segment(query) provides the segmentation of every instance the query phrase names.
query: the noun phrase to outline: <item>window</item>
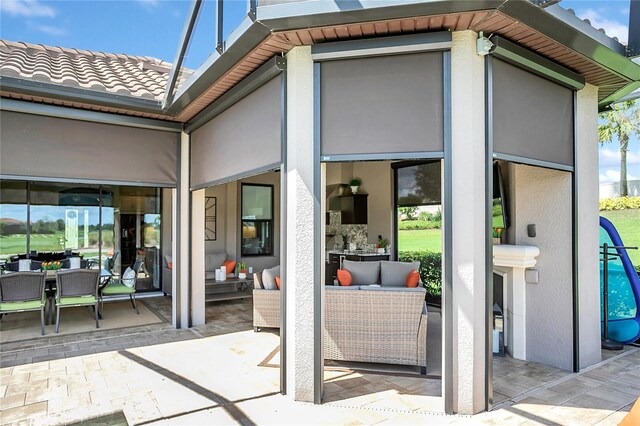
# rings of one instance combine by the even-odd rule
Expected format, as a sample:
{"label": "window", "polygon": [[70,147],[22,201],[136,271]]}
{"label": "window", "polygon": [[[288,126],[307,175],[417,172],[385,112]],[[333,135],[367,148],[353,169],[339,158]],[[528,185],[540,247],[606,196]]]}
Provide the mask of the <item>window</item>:
{"label": "window", "polygon": [[242,225],[241,236],[241,256],[273,256],[273,185],[242,184],[241,191],[241,221]]}

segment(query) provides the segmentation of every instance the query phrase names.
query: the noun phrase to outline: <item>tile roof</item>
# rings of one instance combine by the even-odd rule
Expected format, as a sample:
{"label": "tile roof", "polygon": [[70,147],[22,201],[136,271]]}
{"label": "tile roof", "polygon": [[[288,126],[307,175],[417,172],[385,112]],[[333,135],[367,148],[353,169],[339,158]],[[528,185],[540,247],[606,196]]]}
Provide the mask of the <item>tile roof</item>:
{"label": "tile roof", "polygon": [[[0,77],[10,77],[76,88],[153,100],[161,101],[163,96],[171,66],[171,64],[152,57],[107,53],[18,42],[0,40]],[[186,78],[191,72],[186,71],[179,76],[179,81]]]}

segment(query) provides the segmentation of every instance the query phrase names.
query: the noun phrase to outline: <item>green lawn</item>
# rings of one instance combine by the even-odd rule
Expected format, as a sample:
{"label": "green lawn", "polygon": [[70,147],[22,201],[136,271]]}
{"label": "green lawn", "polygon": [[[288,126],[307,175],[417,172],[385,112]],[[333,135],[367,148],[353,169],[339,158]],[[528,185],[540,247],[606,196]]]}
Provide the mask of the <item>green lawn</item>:
{"label": "green lawn", "polygon": [[442,252],[442,233],[440,229],[428,229],[426,230],[398,230],[398,251],[415,251],[428,250],[434,252]]}
{"label": "green lawn", "polygon": [[[610,220],[614,225],[618,231],[625,246],[631,246],[640,247],[640,209],[628,209],[624,210],[600,211],[600,215]],[[640,265],[640,249],[638,250],[628,250],[629,257],[634,265]]]}

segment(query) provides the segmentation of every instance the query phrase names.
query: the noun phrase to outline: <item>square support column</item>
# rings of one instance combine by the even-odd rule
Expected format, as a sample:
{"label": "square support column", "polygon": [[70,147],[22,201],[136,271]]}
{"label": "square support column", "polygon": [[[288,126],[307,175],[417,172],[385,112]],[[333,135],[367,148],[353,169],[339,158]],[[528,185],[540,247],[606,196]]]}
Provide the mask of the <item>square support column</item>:
{"label": "square support column", "polygon": [[444,225],[452,227],[452,248],[445,256],[452,256],[453,320],[453,411],[462,414],[473,414],[486,409],[485,385],[486,281],[486,235],[485,214],[487,197],[485,183],[487,158],[485,144],[485,67],[484,58],[476,54],[477,33],[470,31],[453,32],[451,55],[451,66],[452,152],[451,157],[452,173],[452,223]]}
{"label": "square support column", "polygon": [[192,326],[205,324],[205,237],[204,233],[205,215],[205,189],[191,192],[191,257],[190,261],[191,281],[191,287],[190,298],[191,304],[190,321]]}
{"label": "square support column", "polygon": [[293,48],[287,55],[287,125],[286,190],[286,215],[288,224],[286,235],[286,282],[284,287],[286,296],[286,353],[287,367],[286,380],[288,394],[298,401],[317,402],[315,396],[321,392],[316,388],[322,385],[322,374],[321,335],[319,331],[319,316],[316,289],[319,285],[319,279],[316,275],[316,258],[321,255],[316,252],[315,228],[317,219],[315,213],[319,211],[319,200],[315,193],[317,184],[316,162],[314,144],[314,72],[310,46]]}
{"label": "square support column", "polygon": [[574,196],[578,213],[578,233],[577,237],[578,263],[579,340],[580,369],[601,361],[600,337],[600,308],[599,261],[599,222],[598,171],[598,136],[597,132],[598,108],[597,102],[598,88],[587,83],[576,95],[576,133],[575,137],[576,161],[575,175],[576,183]]}
{"label": "square support column", "polygon": [[172,323],[177,328],[189,328],[190,324],[190,217],[190,190],[189,186],[190,178],[190,136],[183,131],[181,135],[179,157],[179,178],[178,182],[175,219],[176,223],[176,236],[174,240],[176,245],[173,252],[173,257],[175,262],[173,276],[174,287],[173,292],[173,306]]}

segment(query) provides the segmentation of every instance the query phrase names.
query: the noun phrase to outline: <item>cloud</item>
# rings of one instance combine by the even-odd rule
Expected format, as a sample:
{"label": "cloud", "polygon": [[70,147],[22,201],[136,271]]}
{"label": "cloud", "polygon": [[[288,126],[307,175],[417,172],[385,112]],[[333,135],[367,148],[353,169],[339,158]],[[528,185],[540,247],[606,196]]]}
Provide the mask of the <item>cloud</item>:
{"label": "cloud", "polygon": [[[604,148],[604,147],[599,150],[600,153],[599,156],[601,166],[619,166],[620,162],[620,154],[619,149]],[[631,149],[627,151],[627,164],[628,168],[633,165],[640,165],[640,152],[632,151]]]}
{"label": "cloud", "polygon": [[160,1],[161,0],[135,0],[140,4],[144,7],[144,8],[149,10],[159,5]]}
{"label": "cloud", "polygon": [[580,14],[577,10],[576,13],[581,19],[588,19],[591,23],[591,25],[597,29],[603,28],[609,37],[617,37],[621,43],[626,44],[628,37],[628,26],[613,20],[607,18],[603,16],[598,12],[592,9],[588,9]]}
{"label": "cloud", "polygon": [[[599,176],[599,180],[600,184],[604,184],[616,182],[619,182],[620,178],[620,174],[619,170],[605,169],[606,170],[601,170]],[[636,175],[632,174],[628,170],[627,177],[627,181],[637,180],[640,178]]]}
{"label": "cloud", "polygon": [[42,4],[37,0],[2,0],[0,3],[0,11],[8,14],[12,16],[31,17],[53,17],[56,15],[56,11],[50,7]]}
{"label": "cloud", "polygon": [[67,31],[65,28],[47,25],[35,24],[29,22],[28,25],[29,28],[49,35],[54,37],[67,35]]}

